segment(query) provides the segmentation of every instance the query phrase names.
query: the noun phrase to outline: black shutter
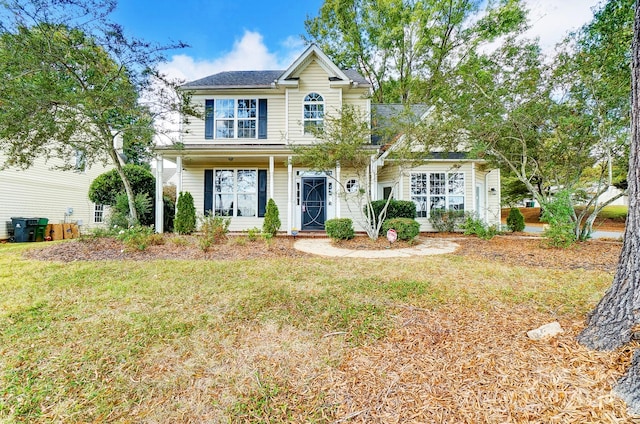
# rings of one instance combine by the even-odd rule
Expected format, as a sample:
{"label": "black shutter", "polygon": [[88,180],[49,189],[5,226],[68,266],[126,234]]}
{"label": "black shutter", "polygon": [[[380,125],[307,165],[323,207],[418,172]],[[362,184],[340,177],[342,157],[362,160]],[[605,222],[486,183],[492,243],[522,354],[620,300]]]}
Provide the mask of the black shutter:
{"label": "black shutter", "polygon": [[258,170],[258,217],[265,217],[267,198],[267,170]]}
{"label": "black shutter", "polygon": [[213,170],[205,170],[204,177],[204,212],[205,216],[213,215]]}
{"label": "black shutter", "polygon": [[214,99],[209,99],[205,101],[205,139],[213,139],[214,129]]}
{"label": "black shutter", "polygon": [[259,99],[258,112],[258,139],[267,139],[267,99]]}

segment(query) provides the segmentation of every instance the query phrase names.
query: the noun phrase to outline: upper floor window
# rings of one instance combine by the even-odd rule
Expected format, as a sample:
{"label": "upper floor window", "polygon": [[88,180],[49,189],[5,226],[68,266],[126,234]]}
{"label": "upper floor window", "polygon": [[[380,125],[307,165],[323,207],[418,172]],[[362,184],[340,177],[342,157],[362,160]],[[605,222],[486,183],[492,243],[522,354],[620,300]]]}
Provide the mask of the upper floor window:
{"label": "upper floor window", "polygon": [[313,133],[313,128],[321,129],[323,127],[324,111],[324,99],[319,93],[310,93],[304,98],[303,107],[303,117],[304,133],[309,134]]}
{"label": "upper floor window", "polygon": [[207,99],[205,102],[205,139],[245,139],[266,138],[266,122],[267,112],[266,99],[232,99],[225,98],[221,99]]}

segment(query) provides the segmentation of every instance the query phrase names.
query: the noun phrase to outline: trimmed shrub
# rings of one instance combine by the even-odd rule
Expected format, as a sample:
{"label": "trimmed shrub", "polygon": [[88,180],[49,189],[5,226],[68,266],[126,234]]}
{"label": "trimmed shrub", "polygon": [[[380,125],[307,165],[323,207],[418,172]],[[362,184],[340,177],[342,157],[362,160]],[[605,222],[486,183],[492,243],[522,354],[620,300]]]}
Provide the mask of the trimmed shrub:
{"label": "trimmed shrub", "polygon": [[430,212],[429,220],[435,230],[439,232],[453,232],[460,229],[465,219],[465,215],[463,211],[443,210],[439,209],[435,209]]}
{"label": "trimmed shrub", "polygon": [[196,229],[196,212],[192,195],[188,192],[181,192],[178,197],[176,215],[174,221],[174,228],[176,233],[181,234],[191,234]]}
{"label": "trimmed shrub", "polygon": [[281,226],[281,222],[279,216],[279,211],[277,206],[274,200],[270,198],[267,203],[266,207],[264,220],[263,224],[262,231],[264,235],[268,235],[272,237],[276,235]]}
{"label": "trimmed shrub", "polygon": [[510,210],[506,220],[506,224],[510,231],[515,232],[522,232],[525,228],[525,221],[524,217],[519,208],[513,207]]}
{"label": "trimmed shrub", "polygon": [[408,241],[412,240],[419,235],[420,229],[420,225],[415,219],[407,218],[394,218],[385,220],[383,226],[383,230],[385,234],[390,229],[394,229],[397,233],[398,239]]}
{"label": "trimmed shrub", "polygon": [[[88,195],[90,200],[95,203],[111,205],[115,205],[118,194],[125,192],[123,182],[116,170],[114,169],[99,175],[93,180],[90,186]],[[130,183],[134,194],[143,193],[147,193],[152,199],[155,195],[155,178],[151,172],[143,166],[139,165],[128,164],[123,166],[123,171]]]}
{"label": "trimmed shrub", "polygon": [[[396,200],[392,199],[389,203],[386,213],[385,219],[405,218],[416,219],[416,204],[412,201]],[[387,201],[386,199],[373,201],[372,200],[371,205],[376,218],[377,218],[384,207]],[[368,209],[365,208],[364,213],[368,215]]]}
{"label": "trimmed shrub", "polygon": [[347,240],[352,239],[355,235],[352,220],[348,218],[333,218],[325,221],[325,230],[327,234],[331,239],[338,240]]}

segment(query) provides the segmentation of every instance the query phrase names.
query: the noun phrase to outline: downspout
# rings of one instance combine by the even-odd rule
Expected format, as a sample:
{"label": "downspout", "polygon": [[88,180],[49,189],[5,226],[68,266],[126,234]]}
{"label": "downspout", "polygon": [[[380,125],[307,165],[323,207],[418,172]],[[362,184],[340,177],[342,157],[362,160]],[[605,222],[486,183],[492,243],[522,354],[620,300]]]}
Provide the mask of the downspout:
{"label": "downspout", "polygon": [[378,167],[376,158],[372,155],[370,163],[371,179],[371,200],[374,201],[378,200]]}

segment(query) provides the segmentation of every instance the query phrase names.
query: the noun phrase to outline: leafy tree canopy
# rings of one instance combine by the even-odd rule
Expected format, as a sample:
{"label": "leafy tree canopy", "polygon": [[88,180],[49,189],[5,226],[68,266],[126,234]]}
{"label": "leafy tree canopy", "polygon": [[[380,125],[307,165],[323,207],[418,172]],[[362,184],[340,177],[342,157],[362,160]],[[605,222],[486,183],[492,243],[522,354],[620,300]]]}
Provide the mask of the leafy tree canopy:
{"label": "leafy tree canopy", "polygon": [[[120,176],[116,170],[112,170],[100,175],[92,181],[89,190],[89,199],[94,203],[110,205],[115,205],[118,195],[124,193],[124,185]],[[132,164],[123,165],[123,170],[132,187],[134,194],[147,194],[150,198],[154,198],[155,186],[155,178],[151,172],[144,166]]]}
{"label": "leafy tree canopy", "polygon": [[374,100],[380,103],[417,103],[428,102],[438,95],[438,89],[445,83],[461,58],[484,44],[504,35],[524,30],[526,23],[526,13],[519,0],[482,1],[476,0],[416,0],[412,1],[394,0],[326,0],[320,10],[319,15],[304,22],[311,41],[317,42],[326,53],[341,67],[357,69],[373,83],[375,89]]}
{"label": "leafy tree canopy", "polygon": [[115,0],[2,0],[0,4],[0,82],[0,148],[7,158],[1,167],[29,168],[37,157],[62,159],[62,169],[73,168],[72,158],[80,151],[88,167],[95,163],[114,166],[122,178],[129,201],[132,221],[137,219],[134,204],[134,195],[122,169],[123,161],[115,146],[120,138],[135,157],[147,148],[155,130],[151,123],[160,117],[179,112],[191,114],[188,94],[175,91],[176,83],[165,78],[157,69],[167,50],[182,47],[182,43],[160,46],[126,37],[122,28],[108,19],[116,4]]}

